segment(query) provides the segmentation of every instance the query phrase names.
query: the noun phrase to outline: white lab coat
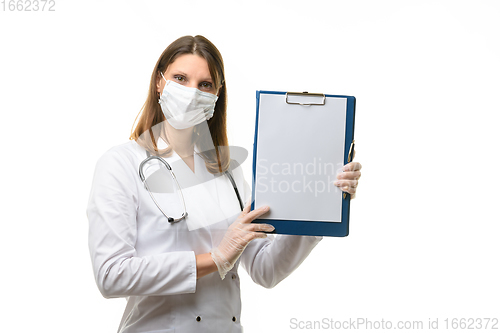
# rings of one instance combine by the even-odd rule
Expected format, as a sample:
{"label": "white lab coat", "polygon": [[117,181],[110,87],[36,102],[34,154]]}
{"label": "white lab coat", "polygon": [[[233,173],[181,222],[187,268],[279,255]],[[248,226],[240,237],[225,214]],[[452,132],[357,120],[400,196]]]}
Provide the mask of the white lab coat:
{"label": "white lab coat", "polygon": [[[213,246],[217,246],[229,225],[233,222],[240,210],[235,192],[226,176],[215,177],[206,170],[203,160],[195,154],[195,173],[190,175],[209,181],[201,188],[197,186],[185,189],[182,185],[187,183],[178,174],[188,175],[182,168],[189,168],[184,163],[173,163],[180,158],[175,152],[164,160],[171,164],[183,190],[189,218],[193,221],[215,213],[228,218],[208,226],[205,220],[194,229],[190,231],[185,220],[171,225],[155,205],[141,181],[138,174],[139,165],[146,157],[146,151],[133,140],[109,150],[100,158],[96,166],[87,212],[89,223],[89,245],[96,283],[105,298],[127,297],[128,302],[118,331],[126,333],[135,332],[165,333],[170,332],[241,332],[240,316],[241,312],[240,285],[237,269],[240,262],[256,284],[272,288],[297,268],[322,238],[316,237],[277,235],[252,241],[223,281],[217,271],[197,280],[195,255],[210,252]],[[251,198],[251,190],[243,178],[241,167],[232,172],[244,203]],[[172,211],[182,211],[177,200]]]}

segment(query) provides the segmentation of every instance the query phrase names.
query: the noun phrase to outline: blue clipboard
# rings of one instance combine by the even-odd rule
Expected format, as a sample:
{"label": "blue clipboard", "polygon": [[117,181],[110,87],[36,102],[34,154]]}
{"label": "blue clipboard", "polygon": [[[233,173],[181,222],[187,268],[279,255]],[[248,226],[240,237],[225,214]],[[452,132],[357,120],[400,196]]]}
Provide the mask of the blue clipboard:
{"label": "blue clipboard", "polygon": [[355,96],[269,91],[256,91],[256,115],[252,175],[252,210],[265,204],[270,205],[271,211],[252,223],[268,223],[275,227],[273,233],[296,235],[345,237],[349,234],[350,195],[331,185],[341,167],[351,161],[354,144]]}

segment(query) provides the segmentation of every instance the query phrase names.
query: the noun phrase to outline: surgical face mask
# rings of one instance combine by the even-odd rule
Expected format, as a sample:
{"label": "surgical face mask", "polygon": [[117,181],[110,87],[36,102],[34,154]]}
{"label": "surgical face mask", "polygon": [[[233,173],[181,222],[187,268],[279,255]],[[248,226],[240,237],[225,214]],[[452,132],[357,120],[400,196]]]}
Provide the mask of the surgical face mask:
{"label": "surgical face mask", "polygon": [[218,96],[213,94],[201,91],[195,88],[186,87],[173,81],[167,80],[161,74],[166,83],[159,100],[163,113],[168,122],[176,129],[183,129],[195,126],[206,120],[209,120],[213,115]]}

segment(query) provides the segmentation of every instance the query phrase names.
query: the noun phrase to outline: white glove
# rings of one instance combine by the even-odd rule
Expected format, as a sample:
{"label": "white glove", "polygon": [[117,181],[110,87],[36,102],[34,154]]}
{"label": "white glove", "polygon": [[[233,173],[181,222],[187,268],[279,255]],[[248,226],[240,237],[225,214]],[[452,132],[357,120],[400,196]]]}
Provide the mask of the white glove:
{"label": "white glove", "polygon": [[211,256],[217,267],[222,280],[227,273],[234,265],[250,241],[257,238],[266,238],[268,235],[262,232],[263,231],[272,232],[275,228],[270,224],[250,223],[255,219],[269,211],[269,206],[264,206],[250,212],[250,204],[249,202],[245,208],[233,224],[230,225],[220,244],[211,250]]}

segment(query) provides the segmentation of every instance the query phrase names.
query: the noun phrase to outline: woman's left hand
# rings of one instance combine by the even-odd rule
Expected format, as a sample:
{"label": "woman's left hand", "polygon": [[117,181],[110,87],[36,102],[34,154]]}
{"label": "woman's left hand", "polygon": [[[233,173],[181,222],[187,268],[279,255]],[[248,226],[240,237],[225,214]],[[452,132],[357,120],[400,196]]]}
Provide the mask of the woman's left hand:
{"label": "woman's left hand", "polygon": [[[342,167],[343,172],[337,175],[337,179],[334,183],[334,185],[338,186],[341,190],[350,194],[351,195],[351,199],[355,199],[356,189],[358,185],[358,181],[361,175],[361,171],[362,165],[358,162],[351,162],[347,164]],[[354,157],[354,151],[353,154]]]}

